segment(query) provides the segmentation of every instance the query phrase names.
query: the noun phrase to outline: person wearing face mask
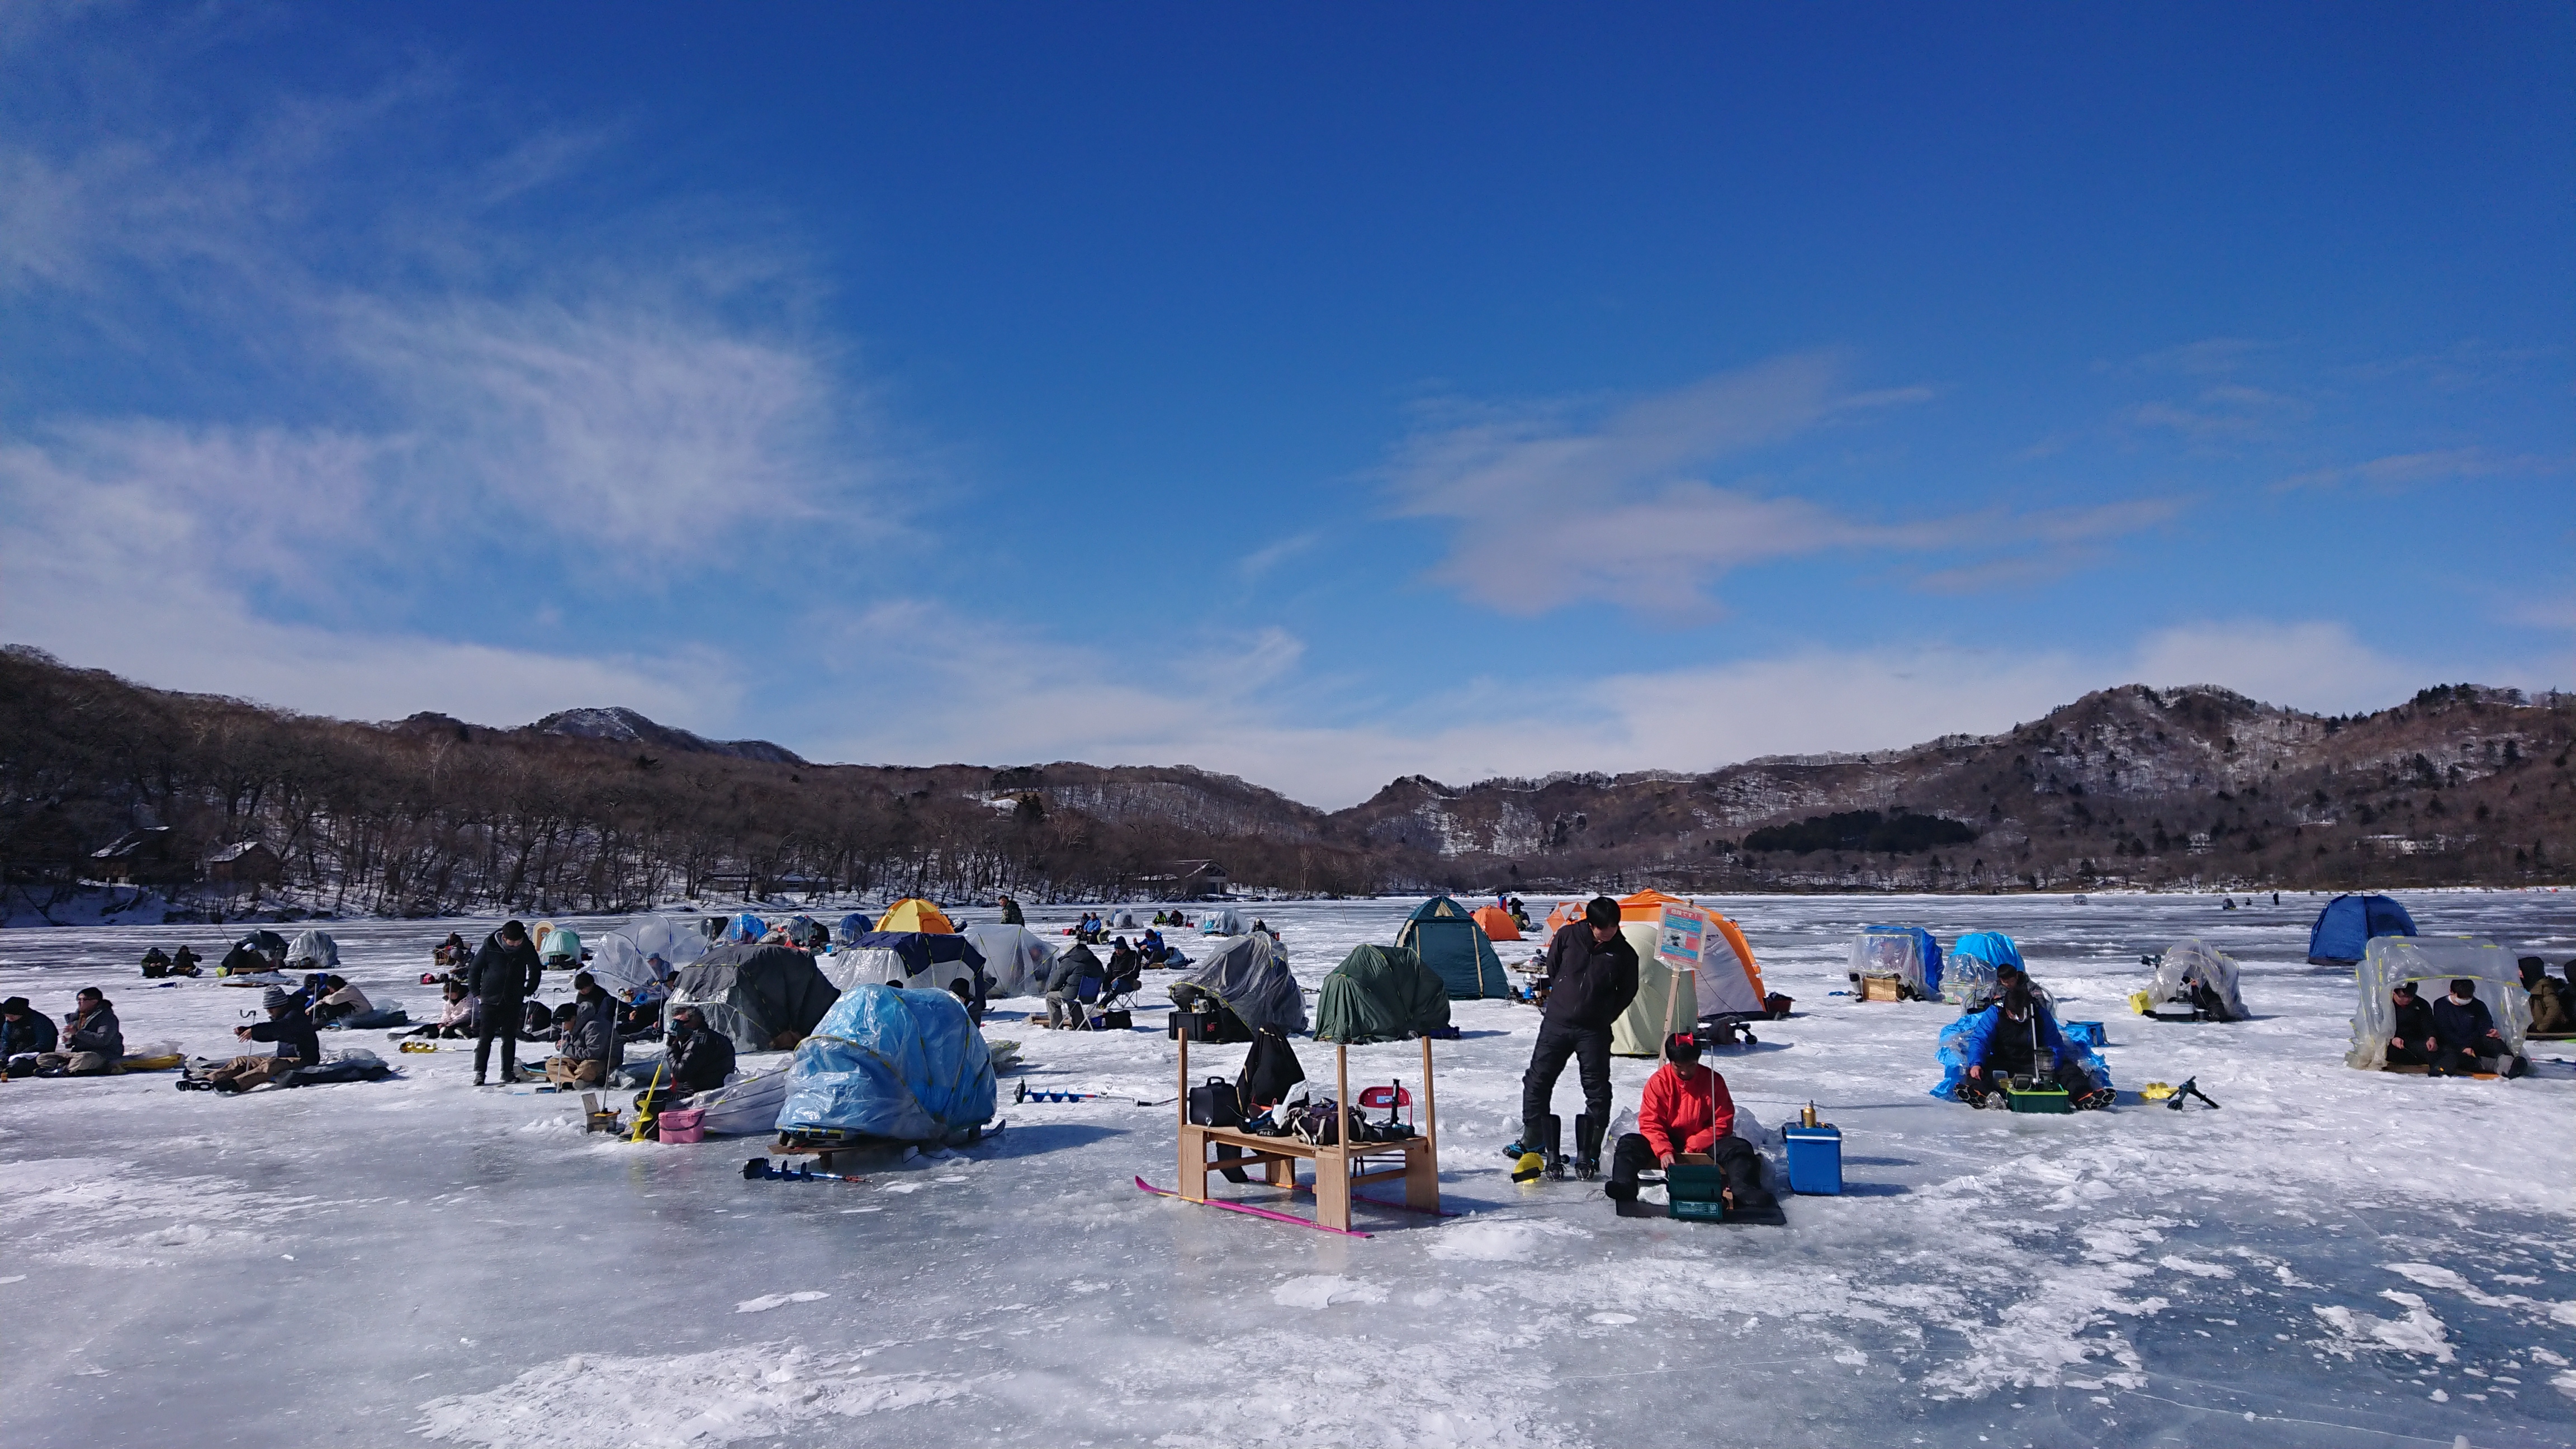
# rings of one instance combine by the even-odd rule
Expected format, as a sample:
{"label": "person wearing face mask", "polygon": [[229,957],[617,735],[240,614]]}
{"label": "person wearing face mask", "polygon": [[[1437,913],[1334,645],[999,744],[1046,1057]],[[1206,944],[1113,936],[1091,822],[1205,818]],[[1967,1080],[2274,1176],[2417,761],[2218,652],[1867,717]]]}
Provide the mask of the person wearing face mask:
{"label": "person wearing face mask", "polygon": [[2521,1075],[2523,1061],[2507,1048],[2486,1005],[2476,998],[2476,981],[2466,978],[2454,979],[2447,994],[2434,1002],[2432,1011],[2434,1048],[2430,1072],[2434,1075],[2470,1074],[2499,1071],[2510,1077]]}

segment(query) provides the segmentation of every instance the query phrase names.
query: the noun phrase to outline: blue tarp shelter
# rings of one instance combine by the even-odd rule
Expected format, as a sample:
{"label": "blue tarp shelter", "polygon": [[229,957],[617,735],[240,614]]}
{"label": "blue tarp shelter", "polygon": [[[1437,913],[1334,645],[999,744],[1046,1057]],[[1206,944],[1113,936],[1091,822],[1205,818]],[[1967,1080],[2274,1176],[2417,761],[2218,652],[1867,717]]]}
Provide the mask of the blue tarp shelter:
{"label": "blue tarp shelter", "polygon": [[732,918],[727,924],[724,934],[726,940],[736,943],[751,943],[760,941],[766,936],[768,929],[767,924],[755,914],[744,912]]}
{"label": "blue tarp shelter", "polygon": [[2003,965],[2026,971],[2021,953],[2010,937],[2000,932],[1980,931],[1961,935],[1950,949],[1943,967],[1941,999],[1972,1008],[1982,1007],[1994,994],[1998,972]]}
{"label": "blue tarp shelter", "polygon": [[988,1047],[961,1004],[946,992],[863,984],[843,994],[796,1051],[777,1125],[781,1131],[829,1131],[899,1143],[960,1142],[994,1115],[998,1095]]}
{"label": "blue tarp shelter", "polygon": [[2313,926],[2307,959],[2311,964],[2346,965],[2358,963],[2365,955],[2370,938],[2384,936],[2417,936],[2417,927],[2404,907],[2388,896],[2347,894],[2332,898],[2321,911]]}
{"label": "blue tarp shelter", "polygon": [[[1981,1063],[2003,1013],[1998,1004],[1966,1014],[1946,1027],[1938,1038],[1937,1058],[1945,1070],[1940,1082],[1929,1095],[1952,1101],[1969,1067]],[[2062,1062],[2074,1062],[2097,1089],[2112,1086],[2106,1062],[2090,1046],[2069,1042],[2061,1033],[2052,1010],[2043,1002],[2034,1006],[2038,1046]]]}
{"label": "blue tarp shelter", "polygon": [[1436,896],[1414,910],[1398,933],[1395,947],[1415,952],[1422,964],[1440,978],[1450,999],[1504,998],[1511,995],[1504,970],[1487,934],[1474,920],[1468,908],[1448,896]]}

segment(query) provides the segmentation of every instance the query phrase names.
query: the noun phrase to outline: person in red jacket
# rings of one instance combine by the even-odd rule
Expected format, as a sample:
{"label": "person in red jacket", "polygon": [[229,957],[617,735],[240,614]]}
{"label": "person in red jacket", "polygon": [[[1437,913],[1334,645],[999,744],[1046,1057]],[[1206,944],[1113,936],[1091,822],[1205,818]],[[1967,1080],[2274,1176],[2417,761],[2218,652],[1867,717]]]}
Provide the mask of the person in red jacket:
{"label": "person in red jacket", "polygon": [[1777,1202],[1761,1184],[1762,1161],[1746,1140],[1733,1134],[1735,1108],[1723,1077],[1699,1063],[1699,1045],[1689,1033],[1677,1033],[1665,1040],[1665,1062],[1646,1082],[1638,1112],[1638,1131],[1623,1135],[1615,1146],[1611,1178],[1603,1187],[1609,1197],[1624,1202],[1636,1198],[1638,1174],[1651,1167],[1669,1168],[1683,1154],[1704,1155],[1723,1171],[1727,1184],[1722,1194],[1731,1212],[1769,1211]]}

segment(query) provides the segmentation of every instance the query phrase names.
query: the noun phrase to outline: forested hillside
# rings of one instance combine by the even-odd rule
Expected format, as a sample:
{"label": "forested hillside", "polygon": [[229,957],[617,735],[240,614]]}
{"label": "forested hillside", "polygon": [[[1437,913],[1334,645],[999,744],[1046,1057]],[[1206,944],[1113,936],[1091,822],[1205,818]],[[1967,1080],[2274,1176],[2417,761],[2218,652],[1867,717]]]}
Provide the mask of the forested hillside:
{"label": "forested hillside", "polygon": [[91,852],[152,829],[163,878],[181,890],[218,847],[256,839],[280,854],[288,893],[327,910],[396,913],[495,908],[611,910],[700,896],[825,890],[961,898],[1012,889],[1035,898],[1149,896],[1182,858],[1215,858],[1241,887],[1345,894],[1430,887],[2021,890],[2146,885],[2516,884],[2568,880],[2576,807],[2569,766],[2576,700],[2462,686],[2435,686],[2402,707],[2350,719],[2304,715],[2210,688],[2104,690],[2008,732],[1863,755],[1766,758],[1701,774],[1571,775],[1450,787],[1420,776],[1399,779],[1361,806],[1329,814],[1235,778],[1184,767],[816,765],[766,741],[710,741],[613,707],[572,711],[500,730],[433,715],[376,725],[299,716],[223,698],[156,691],[17,647],[0,652],[0,868],[16,883],[58,885],[98,873]]}

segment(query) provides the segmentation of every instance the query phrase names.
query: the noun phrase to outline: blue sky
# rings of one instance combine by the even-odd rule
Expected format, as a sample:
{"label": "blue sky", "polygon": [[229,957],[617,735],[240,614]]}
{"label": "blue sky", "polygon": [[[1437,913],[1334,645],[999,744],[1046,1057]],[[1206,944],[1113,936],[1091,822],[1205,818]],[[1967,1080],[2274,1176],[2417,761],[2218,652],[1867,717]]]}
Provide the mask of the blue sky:
{"label": "blue sky", "polygon": [[607,702],[840,760],[1196,762],[1338,806],[1395,776],[1708,767],[1760,752],[1885,746],[2014,723],[2104,684],[2212,682],[2315,710],[2376,708],[2437,680],[2576,686],[2575,13],[2564,7],[1494,7],[348,7],[0,5],[0,636],[151,682],[372,719],[434,708],[496,724]]}

